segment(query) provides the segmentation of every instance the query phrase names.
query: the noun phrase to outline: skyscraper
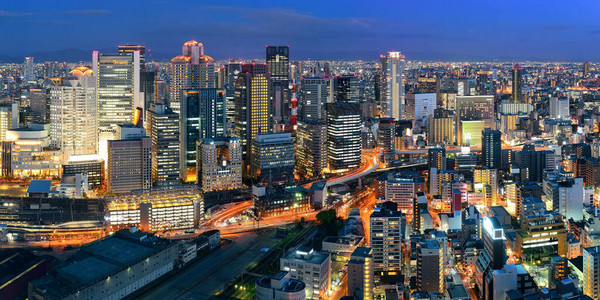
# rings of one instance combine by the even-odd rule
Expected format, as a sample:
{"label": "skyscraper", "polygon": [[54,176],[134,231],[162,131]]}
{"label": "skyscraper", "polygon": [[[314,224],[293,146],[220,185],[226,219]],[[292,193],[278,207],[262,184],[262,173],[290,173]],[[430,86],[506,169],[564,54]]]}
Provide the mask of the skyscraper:
{"label": "skyscraper", "polygon": [[57,82],[62,84],[51,87],[50,94],[50,128],[52,145],[61,149],[61,162],[66,163],[72,155],[96,154],[98,137],[97,126],[97,114],[96,87],[97,79],[93,71],[86,67],[79,67],[70,72],[69,77]]}
{"label": "skyscraper", "polygon": [[182,98],[182,91],[185,89],[216,88],[215,62],[213,58],[204,54],[204,49],[203,44],[193,40],[183,43],[182,54],[172,59],[168,67],[169,83],[169,105],[175,113],[179,114]]}
{"label": "skyscraper", "polygon": [[420,242],[417,247],[417,289],[426,291],[443,293],[444,289],[443,254],[442,248],[437,240],[431,239],[427,239]]}
{"label": "skyscraper", "polygon": [[377,141],[378,147],[383,149],[383,157],[385,162],[389,164],[395,159],[395,152],[396,148],[395,139],[395,124],[393,118],[381,118],[379,121],[377,135]]}
{"label": "skyscraper", "polygon": [[93,73],[97,76],[98,129],[99,131],[99,139],[104,141],[114,139],[117,124],[133,123],[134,111],[136,104],[142,103],[139,98],[140,70],[140,51],[135,51],[132,53],[110,54],[101,54],[97,51],[93,51]]}
{"label": "skyscraper", "polygon": [[176,185],[180,183],[179,136],[179,115],[174,112],[161,103],[153,103],[147,113],[148,120],[147,125],[147,131],[152,140],[152,178],[153,186]]}
{"label": "skyscraper", "polygon": [[24,73],[24,78],[26,82],[32,81],[35,80],[34,67],[34,57],[25,57],[24,64],[24,69],[23,67]]}
{"label": "skyscraper", "polygon": [[515,103],[520,103],[525,101],[523,101],[522,88],[522,68],[517,64],[515,64],[512,70],[512,98]]}
{"label": "skyscraper", "polygon": [[204,88],[196,90],[182,90],[182,96],[180,121],[180,149],[181,175],[184,181],[195,182],[196,169],[196,142],[200,139],[223,137],[225,135],[226,115],[225,90],[213,88]]}
{"label": "skyscraper", "polygon": [[222,137],[211,139],[203,139],[197,142],[197,179],[198,183],[204,191],[220,190],[242,188],[242,154],[240,144],[238,139],[234,137]]}
{"label": "skyscraper", "polygon": [[286,183],[291,182],[294,178],[295,157],[294,152],[294,143],[290,133],[284,132],[279,133],[258,134],[252,142],[251,175],[259,184]]}
{"label": "skyscraper", "polygon": [[282,118],[284,119],[288,119],[290,115],[289,75],[289,46],[266,46],[266,59],[267,69],[270,74],[271,84],[271,90],[273,94],[273,117],[279,120]]}
{"label": "skyscraper", "polygon": [[431,168],[435,168],[439,171],[446,170],[446,149],[441,147],[436,147],[438,148],[429,148],[428,151],[428,168],[431,169]]}
{"label": "skyscraper", "polygon": [[361,101],[360,92],[360,83],[358,78],[354,75],[341,75],[333,78],[331,90],[332,90],[332,100],[336,102],[358,103]]}
{"label": "skyscraper", "polygon": [[359,108],[359,104],[349,103],[328,103],[326,107],[327,113],[328,156],[328,162],[330,171],[335,172],[345,171],[359,166],[361,161],[361,151],[362,147],[361,138],[361,117]]}
{"label": "skyscraper", "polygon": [[596,299],[600,298],[600,275],[598,271],[600,267],[600,246],[594,246],[594,247],[583,248],[583,274],[584,278],[583,291],[585,295],[590,297]]}
{"label": "skyscraper", "polygon": [[385,55],[381,55],[381,69],[383,75],[381,79],[383,96],[381,100],[381,112],[386,116],[398,120],[404,117],[405,95],[404,77],[405,65],[405,56],[400,53],[400,52],[392,51]]}
{"label": "skyscraper", "polygon": [[492,130],[486,127],[482,133],[482,148],[483,166],[493,169],[501,168],[501,150],[501,132],[497,130]]}
{"label": "skyscraper", "polygon": [[226,113],[227,117],[228,127],[229,128],[233,125],[233,121],[235,117],[235,103],[234,99],[235,93],[235,83],[239,73],[241,73],[242,69],[242,61],[230,59],[228,63],[223,66],[222,67],[223,86],[218,88],[224,88],[226,92]]}
{"label": "skyscraper", "polygon": [[7,141],[7,131],[11,129],[19,128],[19,110],[17,102],[4,102],[0,104],[0,141]]}
{"label": "skyscraper", "polygon": [[296,154],[297,160],[296,168],[299,175],[308,178],[320,178],[323,174],[325,168],[327,168],[327,128],[324,122],[301,121],[297,122],[298,128],[296,132]]}
{"label": "skyscraper", "polygon": [[300,119],[303,120],[320,121],[325,120],[326,116],[325,107],[329,94],[327,80],[322,78],[303,78],[301,81],[301,108]]}
{"label": "skyscraper", "polygon": [[402,212],[398,211],[395,203],[386,201],[382,207],[376,207],[370,218],[370,245],[373,250],[373,267],[376,275],[384,275],[389,273],[400,272],[402,265],[402,232],[401,228],[402,218]]}
{"label": "skyscraper", "polygon": [[143,137],[138,139],[116,140],[110,140],[107,144],[108,151],[107,170],[107,192],[116,194],[123,193],[128,193],[133,190],[144,189],[149,189],[152,185],[152,139],[147,137]]}
{"label": "skyscraper", "polygon": [[[458,145],[463,145],[464,141],[470,140],[473,145],[473,138],[463,136],[463,126],[465,123],[474,127],[478,128],[479,126],[488,127],[492,127],[494,119],[494,96],[483,95],[481,96],[460,96],[456,98],[456,107],[455,120],[457,131],[456,141]],[[478,129],[477,136],[481,133],[482,129]],[[477,145],[481,140],[475,140]],[[480,122],[469,122],[471,121],[482,121]]]}
{"label": "skyscraper", "polygon": [[249,174],[249,164],[252,155],[251,150],[252,141],[258,134],[271,132],[272,126],[270,115],[271,110],[270,99],[269,75],[265,64],[253,64],[244,64],[235,84],[235,109],[234,128],[233,135],[238,137],[242,146],[244,166],[243,168],[245,176]]}

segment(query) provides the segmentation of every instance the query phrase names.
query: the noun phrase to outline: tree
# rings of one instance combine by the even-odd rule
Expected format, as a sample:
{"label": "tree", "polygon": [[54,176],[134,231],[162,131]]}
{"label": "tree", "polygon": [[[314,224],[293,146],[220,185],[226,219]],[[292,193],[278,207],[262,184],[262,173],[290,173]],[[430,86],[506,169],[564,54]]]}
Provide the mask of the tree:
{"label": "tree", "polygon": [[328,210],[319,212],[316,216],[317,221],[322,225],[327,226],[333,223],[336,219],[336,213],[335,209],[332,209]]}

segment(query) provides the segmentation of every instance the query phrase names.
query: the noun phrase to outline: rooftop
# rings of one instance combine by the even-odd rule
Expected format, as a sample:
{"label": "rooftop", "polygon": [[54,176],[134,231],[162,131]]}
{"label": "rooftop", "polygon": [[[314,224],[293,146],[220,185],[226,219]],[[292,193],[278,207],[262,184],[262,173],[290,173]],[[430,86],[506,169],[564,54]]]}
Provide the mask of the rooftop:
{"label": "rooftop", "polygon": [[27,188],[27,193],[49,193],[51,188],[51,180],[32,180],[29,185],[28,190]]}

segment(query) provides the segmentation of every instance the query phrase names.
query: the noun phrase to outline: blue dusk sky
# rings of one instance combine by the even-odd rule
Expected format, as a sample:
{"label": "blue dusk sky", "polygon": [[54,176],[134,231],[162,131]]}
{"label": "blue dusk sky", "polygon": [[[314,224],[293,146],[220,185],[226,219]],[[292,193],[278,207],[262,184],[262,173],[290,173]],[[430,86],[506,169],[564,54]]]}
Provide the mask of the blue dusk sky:
{"label": "blue dusk sky", "polygon": [[169,57],[179,54],[183,42],[194,39],[205,44],[205,53],[217,59],[234,58],[264,58],[264,45],[290,45],[291,59],[359,59],[376,60],[379,54],[391,50],[403,51],[408,59],[431,60],[499,60],[600,61],[600,1],[486,1],[436,1],[430,0],[408,1],[326,0],[280,1],[187,1],[183,0],[149,1],[106,0],[102,1],[42,1],[22,0],[18,1],[3,1],[0,11],[0,55],[23,56],[33,53],[48,52],[75,49],[87,51],[113,49],[120,44],[143,44],[159,56]]}

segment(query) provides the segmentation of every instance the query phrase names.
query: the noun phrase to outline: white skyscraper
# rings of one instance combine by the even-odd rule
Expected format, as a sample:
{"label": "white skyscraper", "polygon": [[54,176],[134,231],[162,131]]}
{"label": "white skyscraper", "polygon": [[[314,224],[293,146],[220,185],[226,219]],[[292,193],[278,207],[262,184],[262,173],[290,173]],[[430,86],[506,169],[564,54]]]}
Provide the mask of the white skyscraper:
{"label": "white skyscraper", "polygon": [[382,77],[382,92],[384,97],[382,97],[381,110],[386,116],[398,120],[404,117],[405,95],[404,77],[405,65],[405,56],[396,51],[392,51],[385,55],[381,55]]}
{"label": "white skyscraper", "polygon": [[61,162],[67,162],[71,155],[97,154],[97,113],[96,90],[96,77],[92,70],[86,67],[79,67],[70,72],[69,76],[57,85],[52,87],[50,91],[50,119],[51,141],[52,145],[61,149]]}

